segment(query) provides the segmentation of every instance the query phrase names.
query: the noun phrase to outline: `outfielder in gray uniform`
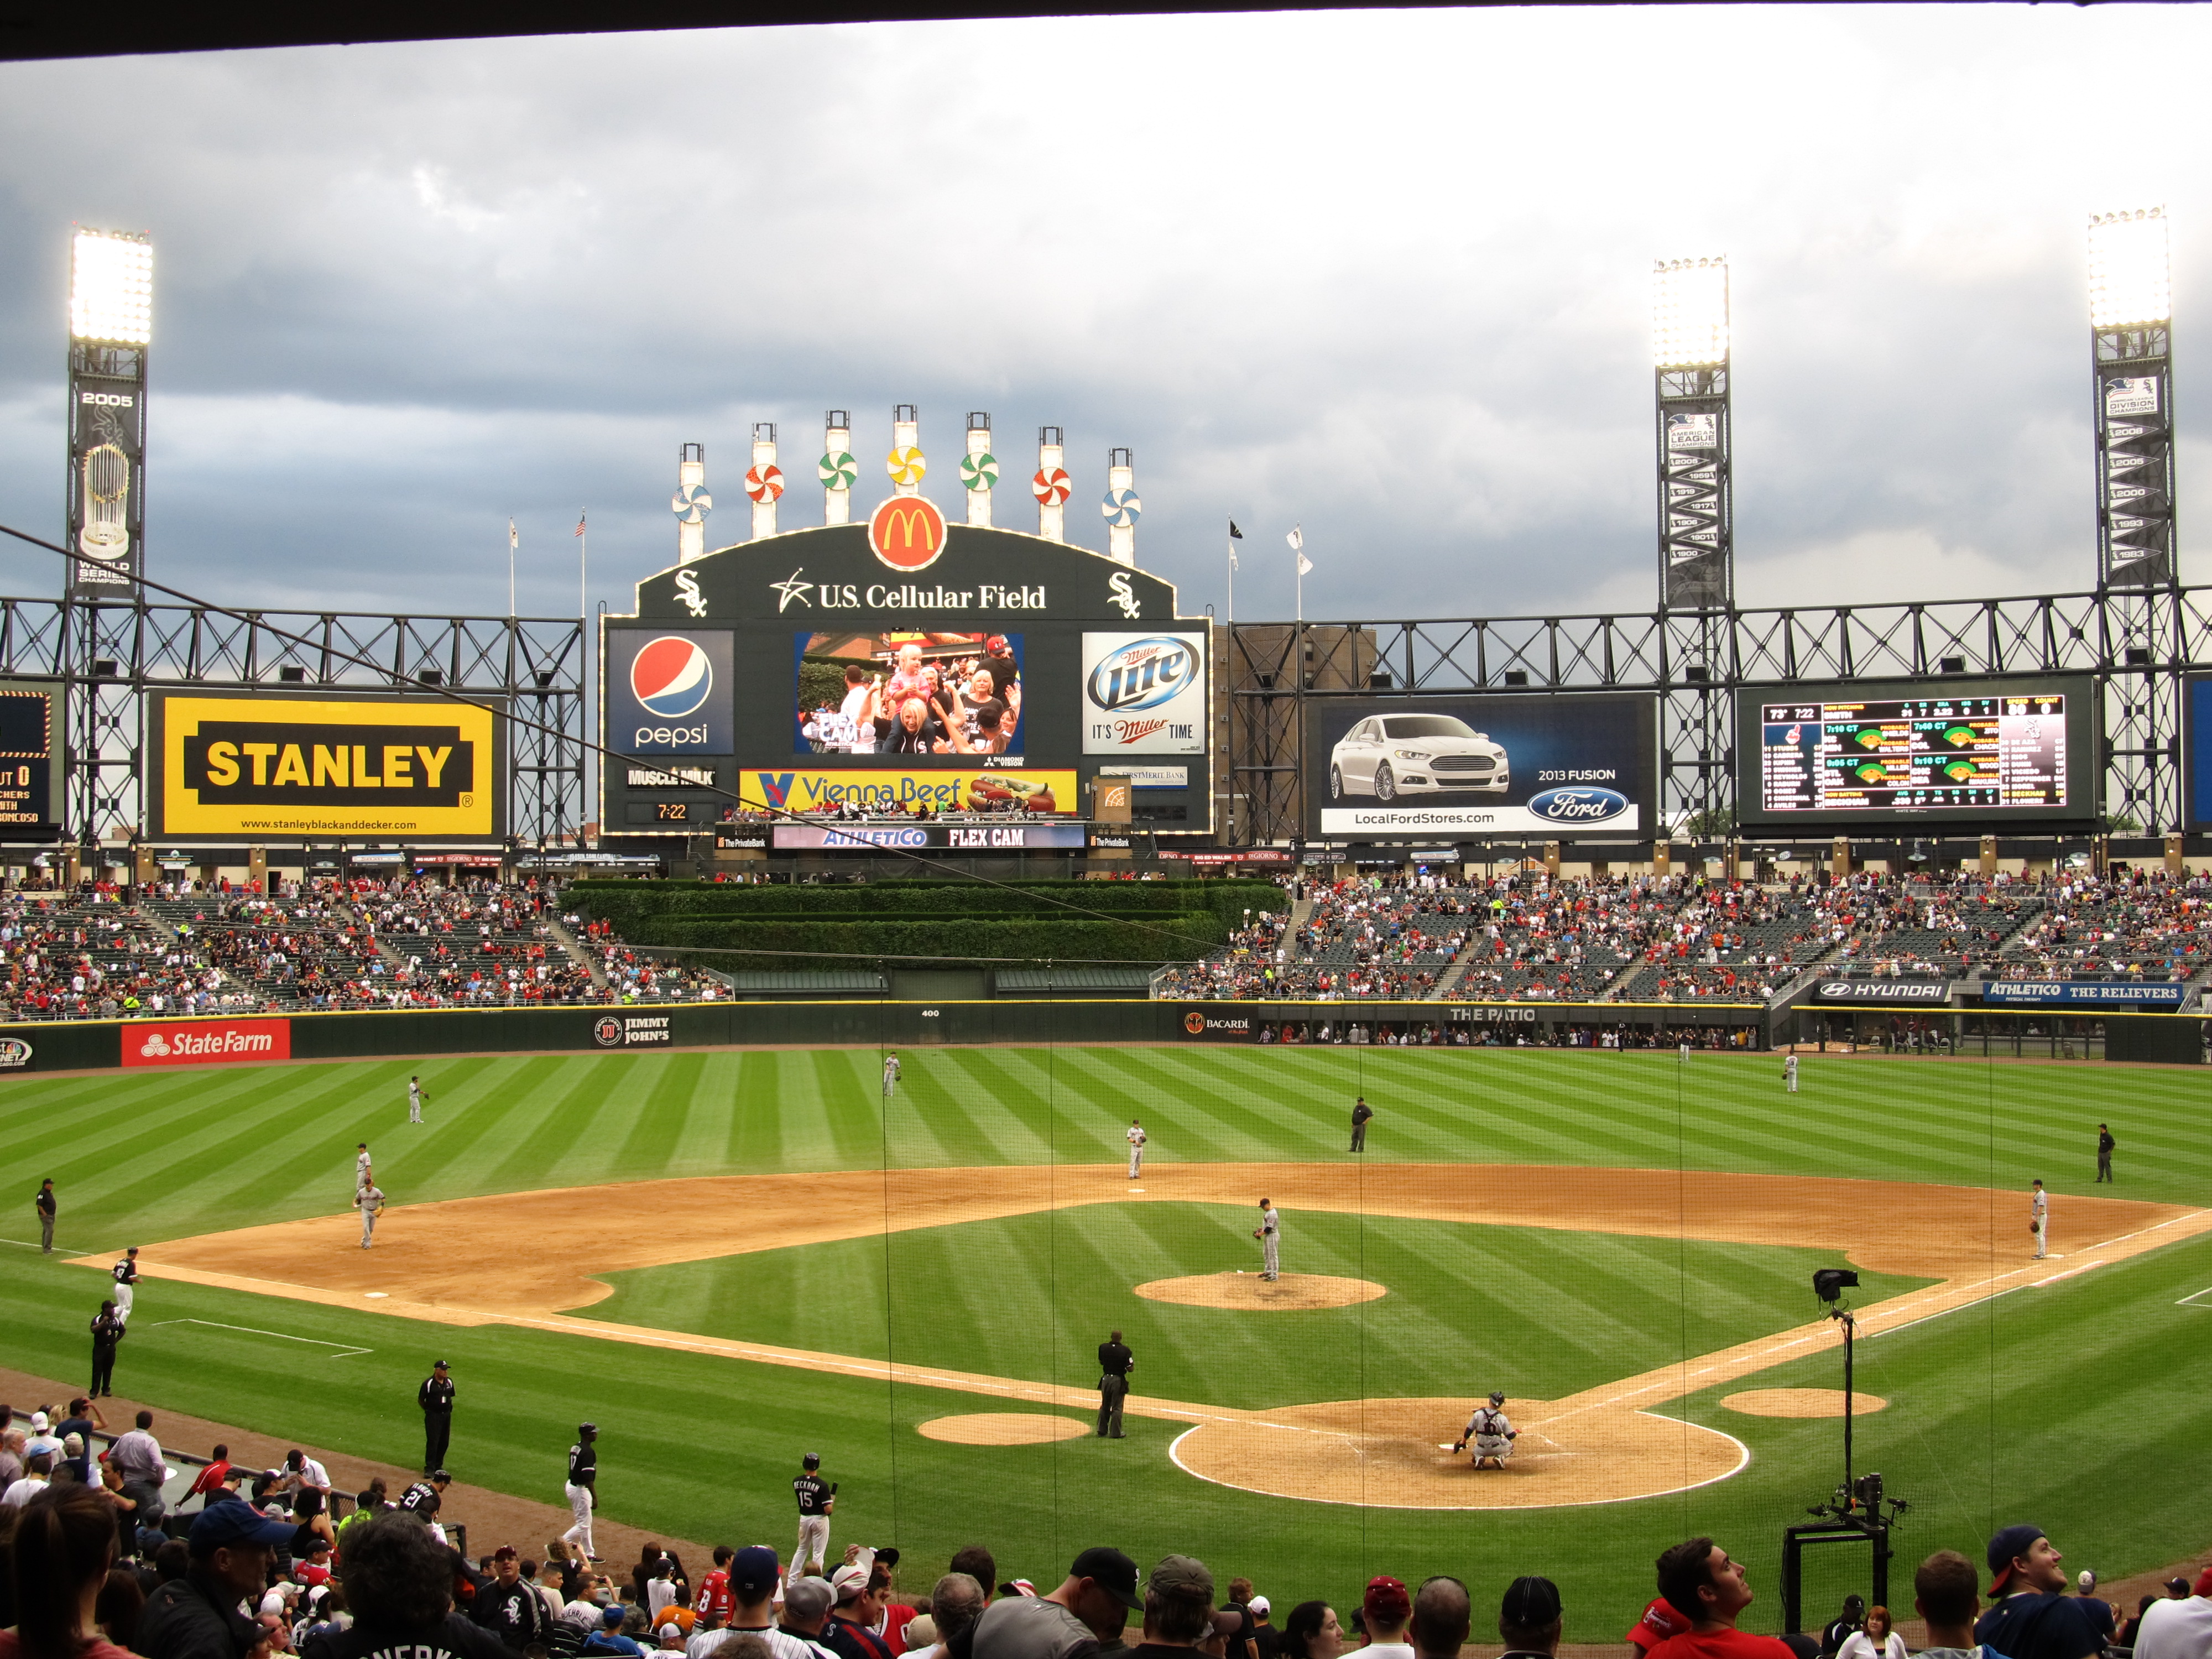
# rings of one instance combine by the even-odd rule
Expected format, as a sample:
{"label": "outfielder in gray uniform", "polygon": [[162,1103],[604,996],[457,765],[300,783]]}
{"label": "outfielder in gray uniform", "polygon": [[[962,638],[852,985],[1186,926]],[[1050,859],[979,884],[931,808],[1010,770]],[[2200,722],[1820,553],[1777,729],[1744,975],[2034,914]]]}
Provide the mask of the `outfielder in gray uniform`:
{"label": "outfielder in gray uniform", "polygon": [[882,1090],[883,1098],[889,1099],[893,1097],[901,1075],[901,1067],[896,1051],[893,1050],[887,1054],[883,1064]]}
{"label": "outfielder in gray uniform", "polygon": [[1262,1243],[1262,1279],[1271,1283],[1279,1278],[1279,1212],[1274,1209],[1270,1200],[1263,1198],[1260,1202],[1261,1225],[1254,1230],[1253,1237]]}

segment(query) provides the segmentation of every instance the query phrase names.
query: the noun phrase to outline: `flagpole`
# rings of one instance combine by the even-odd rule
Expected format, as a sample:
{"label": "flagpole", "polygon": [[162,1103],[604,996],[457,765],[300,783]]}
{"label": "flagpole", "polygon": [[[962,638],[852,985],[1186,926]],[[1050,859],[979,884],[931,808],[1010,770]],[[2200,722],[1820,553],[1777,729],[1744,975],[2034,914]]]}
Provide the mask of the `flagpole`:
{"label": "flagpole", "polygon": [[509,589],[509,614],[511,618],[516,615],[515,590],[515,576],[518,534],[514,521],[511,517],[509,524],[510,554]]}

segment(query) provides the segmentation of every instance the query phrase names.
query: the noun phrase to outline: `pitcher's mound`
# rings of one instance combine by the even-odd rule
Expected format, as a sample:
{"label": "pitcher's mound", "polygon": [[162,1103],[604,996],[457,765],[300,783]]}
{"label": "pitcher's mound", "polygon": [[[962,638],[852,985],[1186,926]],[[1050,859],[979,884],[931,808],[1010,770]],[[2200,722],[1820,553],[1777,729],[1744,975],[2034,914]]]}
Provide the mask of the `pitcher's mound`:
{"label": "pitcher's mound", "polygon": [[943,1417],[919,1424],[917,1431],[926,1437],[954,1443],[978,1445],[1009,1445],[1037,1444],[1079,1437],[1092,1431],[1091,1425],[1077,1419],[1041,1413],[973,1413]]}
{"label": "pitcher's mound", "polygon": [[1346,1306],[1376,1299],[1387,1294],[1387,1286],[1348,1277],[1285,1273],[1271,1283],[1256,1273],[1231,1272],[1152,1280],[1134,1287],[1135,1294],[1148,1299],[1184,1305],[1245,1310],[1309,1310]]}
{"label": "pitcher's mound", "polygon": [[[1723,1397],[1719,1403],[1724,1407],[1743,1414],[1775,1418],[1832,1418],[1843,1416],[1844,1395],[1841,1390],[1817,1389],[1774,1389],[1740,1392]],[[1855,1417],[1884,1410],[1888,1403],[1886,1399],[1862,1392],[1854,1392],[1851,1414]]]}

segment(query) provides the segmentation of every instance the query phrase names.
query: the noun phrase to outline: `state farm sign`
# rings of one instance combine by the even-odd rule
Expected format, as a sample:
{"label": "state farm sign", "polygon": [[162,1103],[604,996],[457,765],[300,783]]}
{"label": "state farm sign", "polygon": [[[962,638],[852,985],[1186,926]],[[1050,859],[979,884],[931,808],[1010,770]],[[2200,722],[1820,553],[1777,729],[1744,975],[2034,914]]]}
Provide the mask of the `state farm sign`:
{"label": "state farm sign", "polygon": [[121,1047],[122,1065],[135,1067],[282,1060],[290,1058],[289,1018],[133,1024],[125,1028]]}

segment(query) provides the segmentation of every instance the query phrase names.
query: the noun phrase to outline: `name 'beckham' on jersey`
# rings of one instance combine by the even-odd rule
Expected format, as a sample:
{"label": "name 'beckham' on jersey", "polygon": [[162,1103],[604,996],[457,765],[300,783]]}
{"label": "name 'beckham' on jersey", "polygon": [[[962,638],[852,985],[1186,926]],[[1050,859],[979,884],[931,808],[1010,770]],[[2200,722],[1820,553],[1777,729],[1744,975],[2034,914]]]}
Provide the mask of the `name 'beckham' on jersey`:
{"label": "name 'beckham' on jersey", "polygon": [[793,1486],[797,1501],[799,1512],[802,1516],[812,1516],[823,1515],[830,1495],[829,1486],[814,1474],[804,1474],[793,1480]]}

